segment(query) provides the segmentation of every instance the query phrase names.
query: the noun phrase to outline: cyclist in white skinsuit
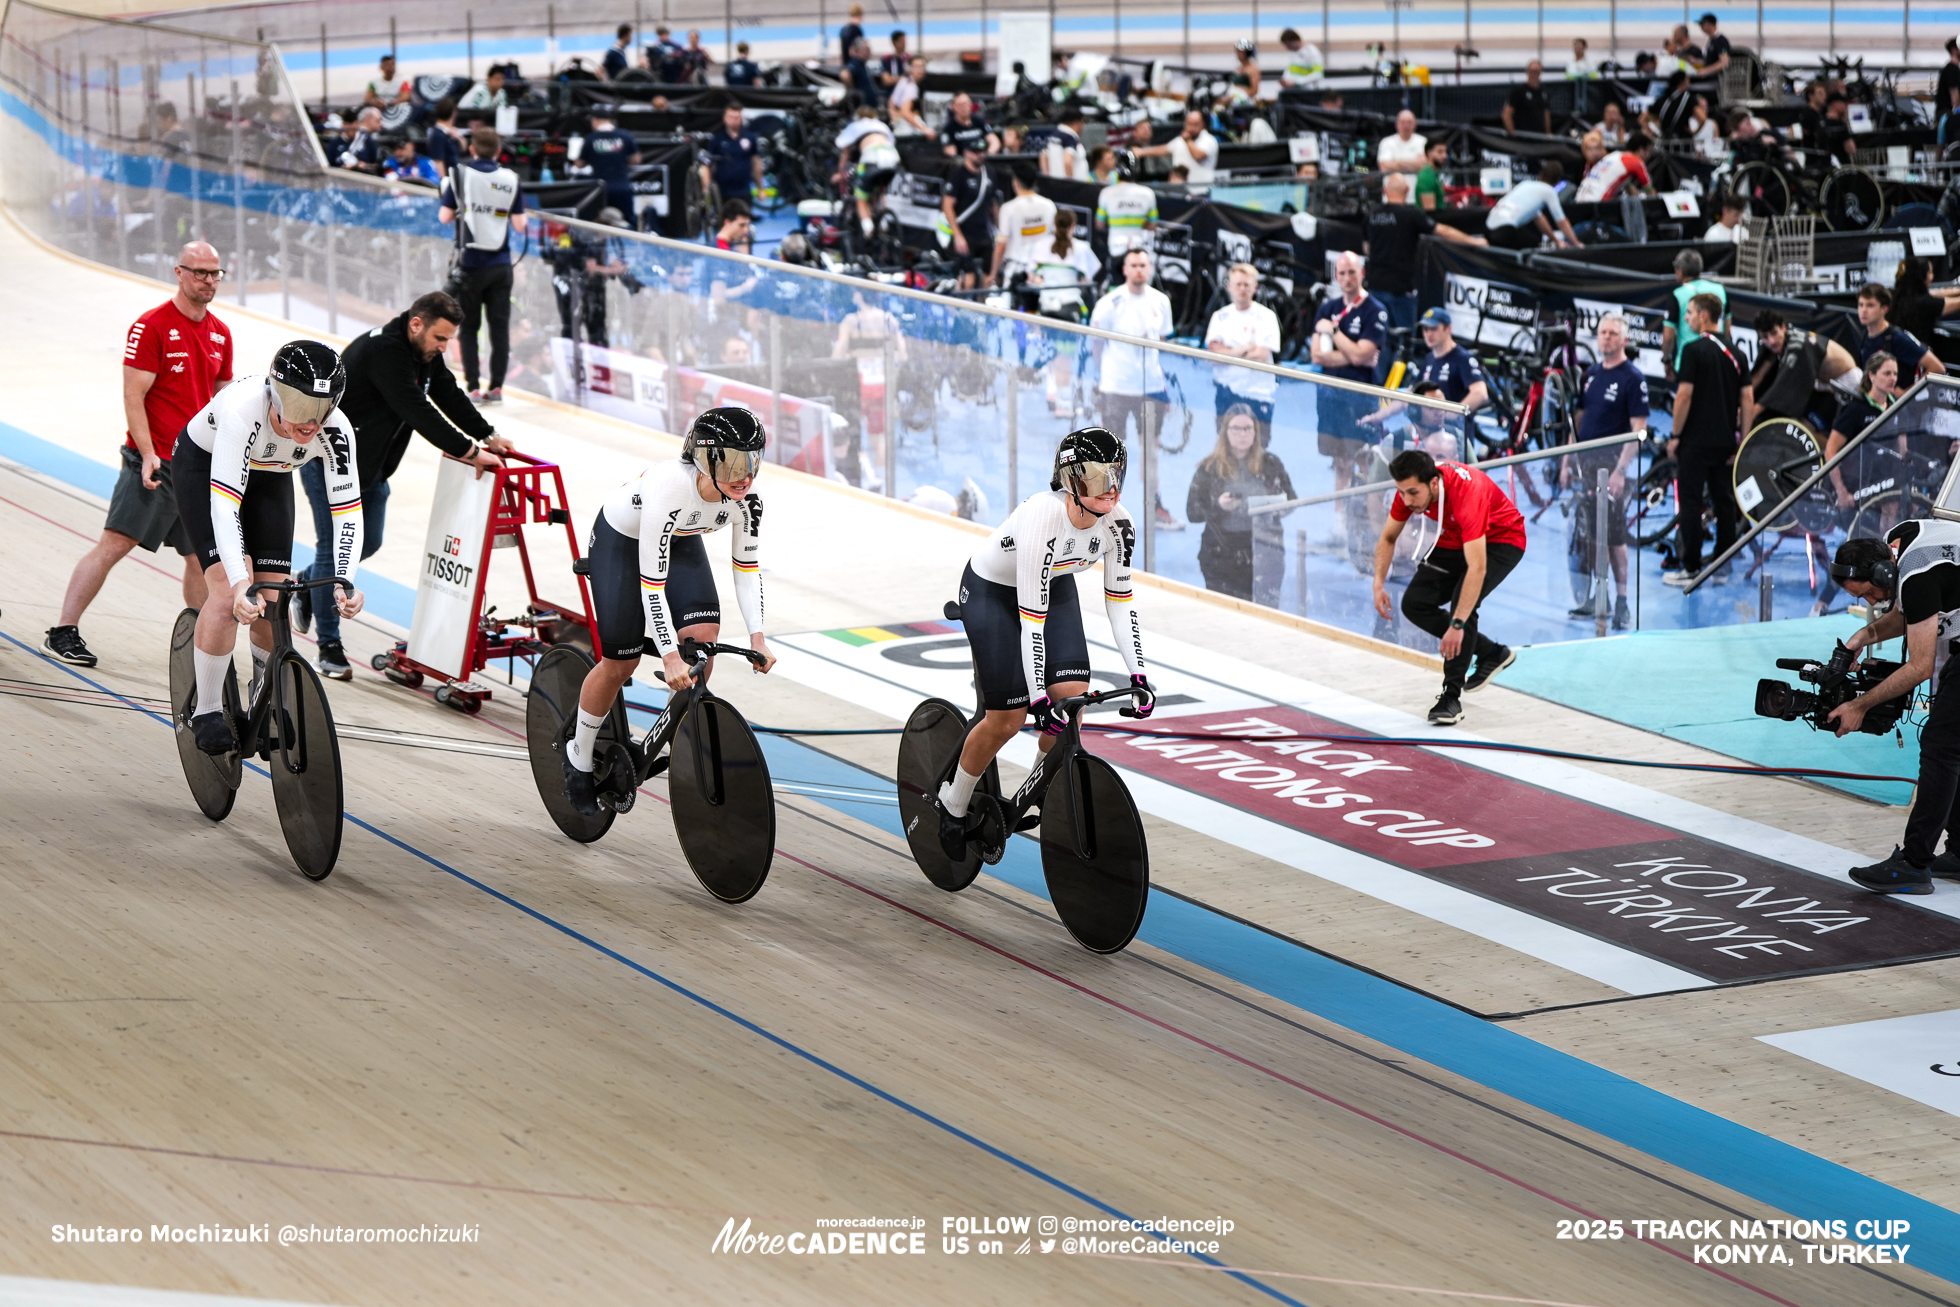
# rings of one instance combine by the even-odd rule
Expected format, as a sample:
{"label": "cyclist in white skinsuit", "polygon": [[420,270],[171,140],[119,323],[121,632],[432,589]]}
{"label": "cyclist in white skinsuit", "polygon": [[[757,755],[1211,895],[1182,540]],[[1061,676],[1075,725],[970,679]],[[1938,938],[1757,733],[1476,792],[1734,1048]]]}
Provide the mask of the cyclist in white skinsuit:
{"label": "cyclist in white skinsuit", "polygon": [[[318,341],[294,341],[280,348],[265,378],[243,377],[213,398],[179,433],[173,456],[173,483],[182,523],[206,571],[207,597],[197,621],[193,650],[198,696],[191,723],[200,750],[221,755],[235,747],[233,725],[223,712],[223,678],[231,665],[238,625],[252,625],[253,687],[261,680],[273,638],[263,598],[246,598],[251,583],[290,579],[295,507],[291,471],[311,461],[323,461],[334,529],[332,540],[317,542],[332,555],[336,576],[352,584],[361,554],[363,529],[354,427],[337,408],[346,381],[338,354]],[[336,591],[336,601],[344,617],[358,615],[365,601],[358,590]]]}
{"label": "cyclist in white skinsuit", "polygon": [[942,850],[956,863],[965,859],[968,838],[978,826],[969,810],[972,793],[995,755],[1033,715],[1045,753],[1069,724],[1060,702],[1088,691],[1090,664],[1074,573],[1101,562],[1105,605],[1114,641],[1134,685],[1145,691],[1135,715],[1147,719],[1156,702],[1147,680],[1131,578],[1135,523],[1118,501],[1127,459],[1122,441],[1101,427],[1070,432],[1058,446],[1052,489],[1032,496],[976,551],[963,574],[960,595],[961,616],[972,653],[985,718],[968,733],[954,777],[940,789]]}
{"label": "cyclist in white skinsuit", "polygon": [[705,411],[690,425],[680,460],[653,465],[611,494],[595,523],[588,548],[599,661],[587,675],[580,694],[575,731],[565,751],[566,796],[575,808],[591,816],[599,811],[595,780],[597,734],[646,649],[662,658],[666,684],[675,692],[691,684],[691,670],[680,655],[680,639],[715,642],[720,632],[720,602],[701,536],[732,526],[731,557],[736,593],[753,650],[765,656],[764,673],[776,663],[766,647],[758,546],[763,501],[751,490],[766,438],[760,421],[745,408],[725,407]]}

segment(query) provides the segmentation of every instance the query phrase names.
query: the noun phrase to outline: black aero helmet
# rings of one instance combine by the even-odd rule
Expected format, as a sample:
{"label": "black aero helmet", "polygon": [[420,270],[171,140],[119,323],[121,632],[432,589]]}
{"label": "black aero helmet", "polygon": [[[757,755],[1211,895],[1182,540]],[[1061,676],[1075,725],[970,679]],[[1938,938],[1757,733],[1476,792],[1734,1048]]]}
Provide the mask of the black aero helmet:
{"label": "black aero helmet", "polygon": [[1079,429],[1063,437],[1057,448],[1050,489],[1066,489],[1079,500],[1086,497],[1094,497],[1120,490],[1127,465],[1127,452],[1121,439],[1105,428],[1097,426]]}
{"label": "black aero helmet", "polygon": [[721,483],[734,483],[754,476],[759,469],[767,435],[759,418],[747,409],[734,406],[723,406],[707,410],[692,420],[684,439],[682,458]]}
{"label": "black aero helmet", "polygon": [[276,353],[267,374],[267,387],[274,409],[287,425],[317,424],[324,422],[340,402],[345,390],[346,376],[339,354],[328,345],[313,340],[295,340],[283,345]]}

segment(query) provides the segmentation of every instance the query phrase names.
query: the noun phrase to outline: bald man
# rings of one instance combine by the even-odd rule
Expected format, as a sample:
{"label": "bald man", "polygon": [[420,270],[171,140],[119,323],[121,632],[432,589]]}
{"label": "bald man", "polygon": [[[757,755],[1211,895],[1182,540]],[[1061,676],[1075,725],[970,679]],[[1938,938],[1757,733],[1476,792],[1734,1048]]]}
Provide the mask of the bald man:
{"label": "bald man", "polygon": [[45,647],[58,658],[75,665],[94,666],[98,660],[79,635],[79,620],[115,565],[137,546],[153,553],[167,541],[184,557],[183,598],[188,606],[201,609],[206,594],[203,572],[179,523],[170,477],[170,460],[178,433],[233,376],[232,331],[209,309],[224,275],[219,253],[208,243],[194,242],[182,247],[174,268],[177,290],[171,298],[140,316],[127,333],[121,373],[127,434],[103,535],[74,568],[57,624],[47,632]]}

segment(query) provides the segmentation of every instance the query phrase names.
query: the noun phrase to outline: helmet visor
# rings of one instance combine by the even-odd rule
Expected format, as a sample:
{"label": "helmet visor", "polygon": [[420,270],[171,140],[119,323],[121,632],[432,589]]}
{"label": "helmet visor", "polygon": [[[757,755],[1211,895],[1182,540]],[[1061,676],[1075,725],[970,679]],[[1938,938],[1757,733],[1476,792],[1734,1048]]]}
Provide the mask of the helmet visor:
{"label": "helmet visor", "polygon": [[1086,462],[1069,465],[1063,472],[1064,481],[1070,491],[1079,498],[1094,498],[1121,491],[1126,464],[1115,462]]}
{"label": "helmet visor", "polygon": [[[282,420],[289,425],[318,425],[324,423],[335,407],[335,398],[330,394],[309,394],[276,378],[269,381],[274,404]],[[326,385],[324,381],[316,384]]]}
{"label": "helmet visor", "polygon": [[721,447],[707,447],[700,451],[706,458],[706,464],[712,478],[721,484],[733,484],[755,477],[762,463],[762,452],[738,450]]}

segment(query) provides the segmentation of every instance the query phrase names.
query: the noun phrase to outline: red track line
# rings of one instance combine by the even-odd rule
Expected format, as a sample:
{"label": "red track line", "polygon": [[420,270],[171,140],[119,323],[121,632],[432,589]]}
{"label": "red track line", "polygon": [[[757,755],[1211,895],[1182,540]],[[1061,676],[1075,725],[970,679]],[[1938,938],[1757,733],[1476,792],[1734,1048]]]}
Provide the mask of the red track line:
{"label": "red track line", "polygon": [[[82,1139],[0,1129],[0,1137],[36,1142],[56,1143],[203,1160],[458,1188],[478,1191],[728,1217],[751,1217],[757,1214],[663,1204],[607,1196],[543,1190],[473,1181],[457,1180],[279,1160],[238,1156],[103,1140]],[[781,1221],[780,1216],[763,1218]]]}
{"label": "red track line", "polygon": [[[1430,1148],[1590,1219],[1600,1219],[1597,1214],[1448,1146],[1245,1057],[1010,952],[971,933],[840,874],[821,867],[779,848],[775,851],[787,859],[933,925],[1079,993]],[[1703,1264],[1701,1268],[1786,1307],[1798,1307],[1784,1298],[1720,1269]],[[1696,1265],[1688,1255],[1655,1240],[1642,1237],[1640,1241],[1691,1265]]]}

